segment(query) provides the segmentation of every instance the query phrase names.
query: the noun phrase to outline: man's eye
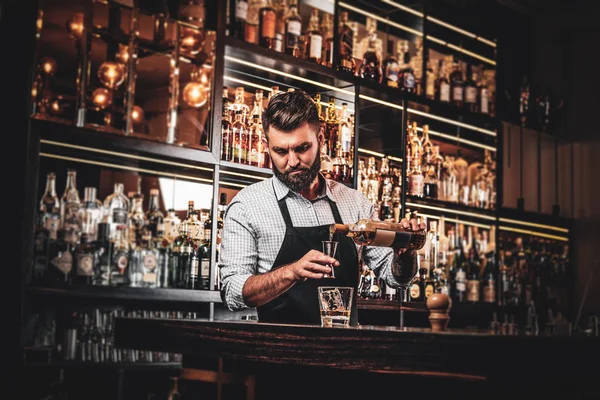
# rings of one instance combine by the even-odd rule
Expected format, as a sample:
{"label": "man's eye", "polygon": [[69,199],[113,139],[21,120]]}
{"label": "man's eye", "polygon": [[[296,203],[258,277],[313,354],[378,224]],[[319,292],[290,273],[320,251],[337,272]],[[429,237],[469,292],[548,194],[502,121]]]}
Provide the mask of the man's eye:
{"label": "man's eye", "polygon": [[287,151],[286,151],[282,149],[280,150],[276,150],[276,153],[279,155],[283,156],[287,154]]}
{"label": "man's eye", "polygon": [[308,148],[309,146],[307,145],[303,145],[296,149],[297,152],[306,152],[304,151],[308,150]]}

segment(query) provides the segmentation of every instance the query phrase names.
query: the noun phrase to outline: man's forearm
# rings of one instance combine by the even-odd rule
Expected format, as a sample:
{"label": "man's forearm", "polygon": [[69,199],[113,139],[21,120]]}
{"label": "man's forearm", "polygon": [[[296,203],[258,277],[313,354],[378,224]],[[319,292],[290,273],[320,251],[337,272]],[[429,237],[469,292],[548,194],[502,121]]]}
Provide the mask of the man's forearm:
{"label": "man's forearm", "polygon": [[248,278],[244,285],[242,292],[244,300],[247,306],[252,307],[260,306],[265,304],[282,294],[295,284],[294,274],[290,272],[286,266],[270,271],[270,272],[258,275],[254,275]]}

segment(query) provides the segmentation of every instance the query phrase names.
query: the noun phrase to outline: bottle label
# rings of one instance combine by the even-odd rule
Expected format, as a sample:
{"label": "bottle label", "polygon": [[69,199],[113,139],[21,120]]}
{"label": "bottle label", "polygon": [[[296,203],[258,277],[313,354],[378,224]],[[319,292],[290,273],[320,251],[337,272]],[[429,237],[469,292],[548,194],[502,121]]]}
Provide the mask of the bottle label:
{"label": "bottle label", "polygon": [[440,101],[445,102],[449,102],[450,100],[450,85],[447,83],[441,83],[440,88]]}
{"label": "bottle label", "polygon": [[247,16],[248,4],[246,1],[242,1],[238,0],[236,6],[236,19],[245,21],[247,20]]}
{"label": "bottle label", "polygon": [[297,43],[297,37],[301,35],[301,22],[292,20],[289,20],[287,24],[287,33],[290,35],[294,35],[296,38],[293,44],[291,45],[296,45]]}
{"label": "bottle label", "polygon": [[488,89],[484,87],[481,91],[481,99],[480,112],[483,113],[488,114],[489,112],[488,99]]}
{"label": "bottle label", "polygon": [[434,293],[434,289],[433,285],[429,284],[427,284],[425,288],[425,297],[427,298],[433,294]]}
{"label": "bottle label", "polygon": [[342,32],[341,36],[340,37],[340,54],[342,59],[347,55],[353,56],[353,40],[352,36],[351,31],[349,28],[346,32]]}
{"label": "bottle label", "polygon": [[410,175],[409,178],[409,193],[414,196],[423,196],[423,187],[424,179],[422,175],[416,174],[414,175]]}
{"label": "bottle label", "polygon": [[459,86],[455,86],[452,91],[452,97],[453,101],[463,101],[463,87]]}
{"label": "bottle label", "polygon": [[114,208],[113,211],[113,223],[116,224],[120,224],[125,225],[127,221],[127,218],[128,214],[126,209],[122,208]]}
{"label": "bottle label", "polygon": [[496,292],[495,288],[494,281],[489,281],[487,286],[484,287],[483,292],[483,300],[488,303],[494,303],[496,298]]}
{"label": "bottle label", "polygon": [[119,271],[120,274],[123,275],[128,265],[128,256],[126,252],[121,251],[116,255],[115,260],[115,265]]}
{"label": "bottle label", "polygon": [[208,278],[210,275],[210,261],[207,259],[202,259],[200,263],[200,276],[204,278]]}
{"label": "bottle label", "polygon": [[52,260],[52,264],[60,271],[64,274],[68,274],[71,270],[73,265],[73,258],[71,253],[67,251],[61,253],[56,257]]}
{"label": "bottle label", "polygon": [[479,280],[468,280],[467,283],[467,297],[468,301],[474,302],[478,302],[479,300]]}
{"label": "bottle label", "polygon": [[275,37],[275,33],[276,13],[273,11],[264,11],[261,16],[262,21],[261,28],[261,37],[264,38],[271,38],[271,39]]}
{"label": "bottle label", "polygon": [[194,279],[198,277],[199,261],[200,260],[196,257],[194,257],[191,259],[190,268],[190,278]]}
{"label": "bottle label", "polygon": [[413,89],[415,85],[415,77],[413,73],[409,71],[405,71],[402,75],[403,79],[403,84],[405,88],[409,89]]}
{"label": "bottle label", "polygon": [[258,40],[258,26],[253,24],[247,23],[245,27],[245,31],[244,40],[249,43],[252,43],[257,44]]}
{"label": "bottle label", "polygon": [[349,152],[351,147],[352,130],[347,126],[342,126],[341,133],[341,139],[342,151],[345,152]]}
{"label": "bottle label", "polygon": [[153,271],[156,269],[157,265],[157,256],[154,254],[148,254],[143,256],[143,264],[144,268],[148,271]]}
{"label": "bottle label", "polygon": [[477,90],[476,88],[472,86],[468,86],[465,90],[465,102],[470,103],[476,103],[477,95]]}
{"label": "bottle label", "polygon": [[317,34],[312,34],[310,37],[310,41],[309,58],[314,58],[319,59],[321,58],[322,50],[322,36]]}
{"label": "bottle label", "polygon": [[212,234],[212,230],[210,229],[206,229],[205,227],[204,232],[204,239],[205,241],[210,243]]}
{"label": "bottle label", "polygon": [[433,79],[428,79],[426,85],[426,91],[425,93],[427,97],[429,97],[433,98],[435,94],[435,85]]}
{"label": "bottle label", "polygon": [[57,232],[60,224],[60,220],[56,217],[51,216],[45,220],[45,227],[49,232],[49,238],[53,240],[56,240],[57,236]]}
{"label": "bottle label", "polygon": [[81,254],[77,255],[77,265],[76,272],[77,276],[92,276],[93,274],[94,259],[92,254],[87,253],[85,254]]}
{"label": "bottle label", "polygon": [[466,274],[464,270],[460,270],[456,272],[455,281],[456,286],[456,290],[460,292],[465,292],[466,290]]}
{"label": "bottle label", "polygon": [[411,299],[419,299],[420,297],[420,288],[418,284],[416,283],[415,283],[411,285],[410,290],[410,295]]}

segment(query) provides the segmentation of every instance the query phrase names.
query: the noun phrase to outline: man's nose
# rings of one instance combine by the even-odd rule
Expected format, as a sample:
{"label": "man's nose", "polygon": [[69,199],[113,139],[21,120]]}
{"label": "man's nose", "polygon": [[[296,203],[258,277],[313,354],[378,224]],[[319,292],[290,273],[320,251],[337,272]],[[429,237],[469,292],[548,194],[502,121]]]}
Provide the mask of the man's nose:
{"label": "man's nose", "polygon": [[298,166],[300,162],[300,160],[297,156],[294,151],[290,151],[288,157],[288,165],[290,168],[294,168]]}

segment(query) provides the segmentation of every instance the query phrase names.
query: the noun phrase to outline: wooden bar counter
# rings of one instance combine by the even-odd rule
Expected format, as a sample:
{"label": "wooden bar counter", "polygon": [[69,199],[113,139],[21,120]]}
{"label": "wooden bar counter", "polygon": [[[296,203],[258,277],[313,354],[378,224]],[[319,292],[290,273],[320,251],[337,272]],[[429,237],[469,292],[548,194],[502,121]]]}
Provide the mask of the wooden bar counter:
{"label": "wooden bar counter", "polygon": [[229,378],[211,380],[219,386],[215,398],[235,398],[223,394],[222,383],[234,383],[235,377],[246,390],[240,398],[306,398],[377,397],[410,395],[435,396],[447,395],[451,398],[521,398],[525,395],[548,398],[600,398],[600,340],[590,337],[542,336],[500,336],[481,331],[451,330],[435,333],[429,329],[365,326],[342,328],[325,328],[318,326],[285,325],[250,322],[144,319],[118,318],[115,327],[116,347],[174,352],[183,354],[182,380],[218,374]]}

